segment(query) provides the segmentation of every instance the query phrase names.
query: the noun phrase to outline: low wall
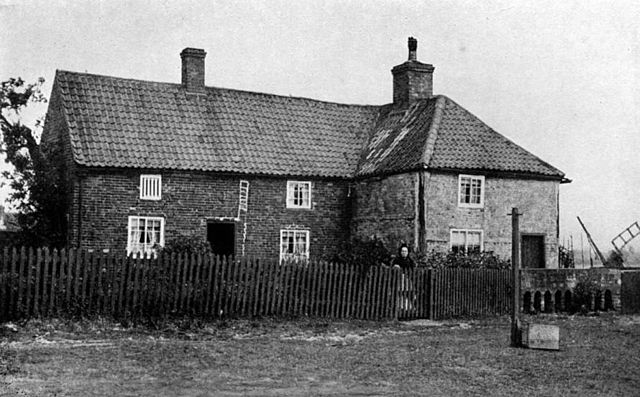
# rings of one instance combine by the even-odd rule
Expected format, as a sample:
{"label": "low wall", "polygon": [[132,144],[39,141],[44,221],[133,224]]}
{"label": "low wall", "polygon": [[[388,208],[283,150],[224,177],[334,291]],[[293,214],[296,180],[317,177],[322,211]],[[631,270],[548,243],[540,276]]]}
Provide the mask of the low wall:
{"label": "low wall", "polygon": [[621,270],[605,268],[593,268],[591,269],[523,269],[521,273],[521,293],[522,311],[527,312],[547,312],[570,311],[574,288],[580,280],[589,278],[597,283],[600,288],[592,300],[590,310],[621,310]]}

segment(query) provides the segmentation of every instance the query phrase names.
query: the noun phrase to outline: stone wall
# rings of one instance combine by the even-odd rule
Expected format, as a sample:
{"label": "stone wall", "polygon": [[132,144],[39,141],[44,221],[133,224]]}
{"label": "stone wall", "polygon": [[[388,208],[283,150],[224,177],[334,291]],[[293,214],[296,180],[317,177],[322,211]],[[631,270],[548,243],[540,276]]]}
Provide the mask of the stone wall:
{"label": "stone wall", "polygon": [[[212,173],[184,171],[166,171],[115,169],[106,170],[84,169],[78,183],[80,199],[70,211],[78,214],[80,222],[73,224],[77,235],[71,246],[92,249],[107,249],[118,252],[127,249],[128,216],[156,216],[165,218],[165,242],[169,241],[181,235],[200,235],[206,240],[208,221],[224,221],[235,223],[235,242],[236,254],[254,255],[264,258],[279,258],[280,229],[292,228],[310,231],[310,256],[316,259],[333,255],[347,238],[349,213],[347,205],[348,182],[340,180],[312,180],[312,209],[286,209],[286,194],[287,178],[271,178],[228,176]],[[139,174],[158,174],[162,174],[162,199],[158,201],[139,200]],[[240,179],[249,181],[248,210],[238,219],[239,192]]]}
{"label": "stone wall", "polygon": [[[599,285],[602,298],[602,304],[604,307],[604,298],[608,290],[611,296],[613,309],[620,310],[621,306],[621,270],[605,268],[595,268],[591,269],[523,269],[521,275],[521,292],[522,302],[526,302],[525,295],[529,293],[531,304],[534,304],[536,291],[541,297],[544,306],[544,295],[547,294],[551,297],[551,305],[555,307],[556,304],[563,306],[568,292],[572,293],[578,282],[587,278]],[[556,300],[556,296],[561,297],[560,301]],[[555,311],[546,309],[543,307],[543,311]]]}
{"label": "stone wall", "polygon": [[483,230],[484,250],[493,252],[503,258],[511,258],[511,217],[507,215],[514,206],[523,214],[520,218],[520,233],[543,234],[545,244],[545,260],[547,268],[558,268],[558,195],[559,183],[555,181],[504,178],[485,176],[484,208],[463,208],[458,206],[458,174],[450,173],[425,173],[426,237],[427,250],[449,251],[450,247],[450,229],[478,229]]}
{"label": "stone wall", "polygon": [[353,191],[354,203],[353,207],[352,236],[364,239],[375,237],[380,238],[388,249],[395,251],[402,242],[411,246],[412,250],[416,246],[417,230],[417,173],[407,173],[380,178],[371,178],[356,182]]}

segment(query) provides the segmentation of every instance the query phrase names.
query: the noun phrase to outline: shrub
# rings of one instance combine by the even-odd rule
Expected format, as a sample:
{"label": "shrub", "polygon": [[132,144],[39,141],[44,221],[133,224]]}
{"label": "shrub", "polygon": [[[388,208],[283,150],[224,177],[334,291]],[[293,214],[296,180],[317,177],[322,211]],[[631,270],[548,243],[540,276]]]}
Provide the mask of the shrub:
{"label": "shrub", "polygon": [[210,243],[199,234],[185,235],[180,234],[175,238],[168,241],[165,245],[158,250],[166,254],[177,253],[195,254],[196,253],[210,253],[212,252]]}
{"label": "shrub", "polygon": [[416,262],[419,267],[440,268],[473,268],[496,269],[507,269],[511,268],[511,264],[510,260],[504,260],[490,252],[469,253],[457,252],[442,252],[432,251],[425,254],[418,254]]}
{"label": "shrub", "polygon": [[593,299],[595,299],[596,293],[599,289],[599,284],[588,274],[583,276],[582,276],[573,289],[572,306],[570,309],[573,313],[579,311],[584,314],[590,310]]}
{"label": "shrub", "polygon": [[355,239],[343,245],[337,254],[330,258],[331,262],[354,264],[367,268],[373,265],[389,264],[391,261],[391,254],[382,241],[376,237],[364,240],[360,239]]}

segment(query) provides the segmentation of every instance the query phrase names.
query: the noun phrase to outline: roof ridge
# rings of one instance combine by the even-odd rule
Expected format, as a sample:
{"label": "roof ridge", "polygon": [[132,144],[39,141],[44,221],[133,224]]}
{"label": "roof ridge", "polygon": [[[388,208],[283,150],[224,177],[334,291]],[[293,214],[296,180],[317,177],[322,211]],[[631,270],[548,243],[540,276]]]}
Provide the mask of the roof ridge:
{"label": "roof ridge", "polygon": [[433,117],[428,131],[428,135],[423,150],[423,154],[421,160],[421,162],[424,167],[428,166],[434,151],[435,144],[438,134],[438,129],[440,125],[442,118],[444,108],[446,104],[447,97],[443,95],[435,95],[436,101]]}
{"label": "roof ridge", "polygon": [[[336,105],[340,106],[378,109],[385,105],[358,104],[352,103],[343,103],[317,99],[307,97],[287,95],[277,94],[264,92],[245,90],[214,86],[209,86],[205,85],[206,90],[222,91],[242,93],[253,95],[272,97],[287,99],[302,100],[331,105]],[[82,76],[88,76],[124,81],[149,84],[175,87],[177,88],[182,87],[182,84],[176,83],[139,79],[121,77],[84,72],[79,72],[57,69],[56,74],[61,73]]]}
{"label": "roof ridge", "polygon": [[452,99],[445,96],[441,95],[471,117],[485,126],[493,133],[501,139],[523,151],[534,158],[548,168],[563,177],[565,176],[565,173],[550,164],[531,152],[495,130],[490,126],[470,111],[465,108]]}

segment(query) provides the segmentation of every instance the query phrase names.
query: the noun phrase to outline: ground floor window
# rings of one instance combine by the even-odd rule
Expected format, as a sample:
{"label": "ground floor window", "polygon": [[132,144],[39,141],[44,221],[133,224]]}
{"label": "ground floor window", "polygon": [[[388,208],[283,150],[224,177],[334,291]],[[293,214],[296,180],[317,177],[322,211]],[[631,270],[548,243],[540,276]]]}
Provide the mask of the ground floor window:
{"label": "ground floor window", "polygon": [[157,248],[164,245],[164,218],[160,217],[152,217],[130,216],[128,226],[128,237],[127,254],[136,256],[141,255],[155,255]]}
{"label": "ground floor window", "polygon": [[280,261],[287,260],[308,260],[309,256],[309,231],[303,230],[295,230],[285,229],[280,231]]}
{"label": "ground floor window", "polygon": [[483,249],[483,234],[482,230],[454,229],[451,230],[450,245],[451,251],[455,253],[461,252],[464,253],[470,253],[481,252]]}

